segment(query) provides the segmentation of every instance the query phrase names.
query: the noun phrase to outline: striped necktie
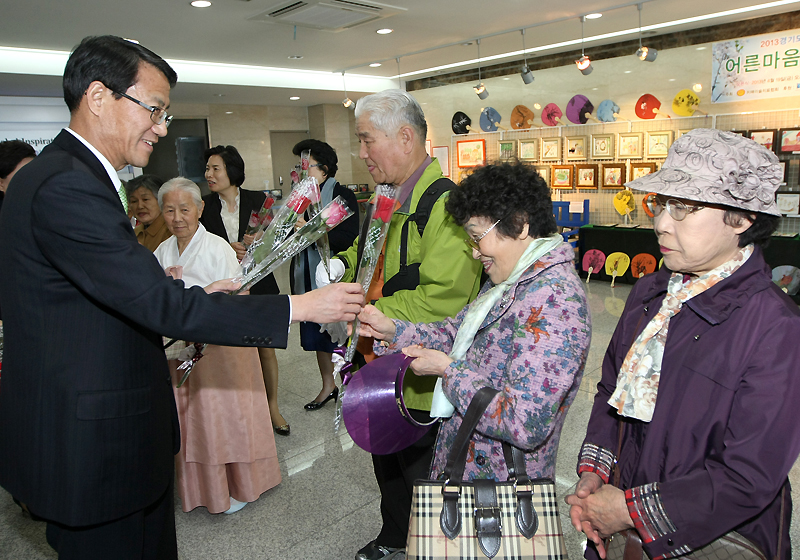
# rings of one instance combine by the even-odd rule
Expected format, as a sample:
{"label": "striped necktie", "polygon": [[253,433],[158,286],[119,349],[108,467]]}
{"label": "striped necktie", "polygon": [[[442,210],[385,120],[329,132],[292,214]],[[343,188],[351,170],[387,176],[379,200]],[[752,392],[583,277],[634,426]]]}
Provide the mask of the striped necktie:
{"label": "striped necktie", "polygon": [[117,192],[121,202],[127,216],[128,210],[128,204],[126,192],[124,186],[120,186],[120,187]]}

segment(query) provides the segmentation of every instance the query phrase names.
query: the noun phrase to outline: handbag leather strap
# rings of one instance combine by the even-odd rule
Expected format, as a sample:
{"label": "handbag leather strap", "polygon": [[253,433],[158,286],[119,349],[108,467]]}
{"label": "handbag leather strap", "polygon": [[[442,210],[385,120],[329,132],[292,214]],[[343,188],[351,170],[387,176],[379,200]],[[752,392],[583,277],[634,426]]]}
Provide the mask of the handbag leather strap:
{"label": "handbag leather strap", "polygon": [[461,481],[465,467],[469,441],[471,440],[472,434],[485,410],[499,390],[489,387],[482,387],[474,396],[464,416],[463,422],[457,433],[447,460],[442,476],[446,486],[448,481]]}

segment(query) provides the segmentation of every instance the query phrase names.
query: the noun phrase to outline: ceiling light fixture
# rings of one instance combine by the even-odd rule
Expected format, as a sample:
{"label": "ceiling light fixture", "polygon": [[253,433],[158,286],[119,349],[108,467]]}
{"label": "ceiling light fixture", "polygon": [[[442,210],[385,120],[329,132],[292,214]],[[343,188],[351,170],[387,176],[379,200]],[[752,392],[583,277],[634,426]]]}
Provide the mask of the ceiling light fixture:
{"label": "ceiling light fixture", "polygon": [[370,64],[369,65],[369,66],[374,68],[382,66],[381,65],[381,63],[375,62]]}
{"label": "ceiling light fixture", "polygon": [[652,48],[642,46],[642,26],[641,21],[642,3],[638,3],[637,6],[639,21],[639,48],[636,53],[636,55],[640,60],[652,62],[656,60],[657,54],[657,50]]}
{"label": "ceiling light fixture", "polygon": [[527,61],[525,53],[525,30],[524,28],[520,30],[522,36],[523,50],[524,65],[520,74],[522,79],[525,84],[529,84],[534,81],[534,77],[527,64]]}
{"label": "ceiling light fixture", "polygon": [[575,61],[577,67],[583,75],[589,75],[593,70],[590,59],[585,55],[584,48],[584,26],[585,16],[580,16],[581,26],[581,51],[582,53],[581,58]]}
{"label": "ceiling light fixture", "polygon": [[481,59],[480,52],[480,39],[477,39],[478,55],[478,63],[479,83],[475,86],[473,88],[477,96],[482,100],[486,99],[490,95],[482,82],[481,77],[481,68],[480,63]]}
{"label": "ceiling light fixture", "polygon": [[383,29],[379,29],[375,32],[378,34],[384,35],[389,34],[393,32],[393,29],[387,28],[381,28]]}
{"label": "ceiling light fixture", "polygon": [[298,96],[291,96],[289,99],[293,101],[299,100],[301,98]]}
{"label": "ceiling light fixture", "polygon": [[587,14],[585,17],[590,20],[597,19],[601,18],[603,14],[601,13],[590,13],[592,14]]}
{"label": "ceiling light fixture", "polygon": [[698,93],[702,91],[703,87],[701,83],[697,83],[692,86],[693,91],[698,92]]}
{"label": "ceiling light fixture", "polygon": [[400,63],[400,57],[397,57],[396,60],[397,67],[398,81],[398,89],[403,89],[401,80]]}
{"label": "ceiling light fixture", "polygon": [[209,7],[213,4],[210,1],[206,0],[194,0],[190,3],[192,7],[200,8],[204,8]]}
{"label": "ceiling light fixture", "polygon": [[346,108],[354,108],[354,103],[349,97],[347,93],[345,78],[345,73],[343,70],[342,75],[342,80],[345,97],[343,101],[342,100],[342,105]]}

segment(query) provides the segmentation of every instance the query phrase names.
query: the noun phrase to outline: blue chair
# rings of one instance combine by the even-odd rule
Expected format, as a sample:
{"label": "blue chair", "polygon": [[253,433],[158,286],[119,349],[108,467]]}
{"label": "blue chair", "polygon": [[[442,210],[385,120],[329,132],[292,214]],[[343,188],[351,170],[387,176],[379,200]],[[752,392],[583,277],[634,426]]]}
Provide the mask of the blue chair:
{"label": "blue chair", "polygon": [[557,226],[562,227],[561,234],[565,242],[570,243],[573,248],[577,248],[579,230],[581,226],[589,223],[589,199],[583,200],[583,211],[580,213],[569,213],[570,201],[552,201],[554,215],[556,219]]}

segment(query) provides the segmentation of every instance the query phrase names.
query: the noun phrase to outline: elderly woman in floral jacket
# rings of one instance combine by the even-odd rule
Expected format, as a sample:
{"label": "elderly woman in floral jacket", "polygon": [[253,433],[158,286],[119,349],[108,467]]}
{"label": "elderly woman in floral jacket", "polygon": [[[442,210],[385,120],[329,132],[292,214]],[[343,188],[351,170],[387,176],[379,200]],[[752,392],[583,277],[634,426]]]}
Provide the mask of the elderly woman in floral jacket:
{"label": "elderly woman in floral jacket", "polygon": [[504,441],[525,451],[529,477],[554,477],[558,442],[566,413],[579,388],[590,342],[590,318],[586,297],[575,270],[573,250],[557,233],[548,187],[534,169],[519,163],[505,163],[479,168],[452,191],[445,208],[466,231],[473,257],[480,260],[489,278],[477,298],[454,318],[426,325],[389,319],[370,305],[360,315],[362,333],[390,343],[381,353],[400,350],[416,359],[410,365],[415,374],[440,376],[431,416],[445,417],[437,440],[432,471],[433,478],[443,471],[449,451],[470,401],[478,390],[489,385],[499,391],[483,416],[470,443],[464,478],[508,479],[502,448]]}

